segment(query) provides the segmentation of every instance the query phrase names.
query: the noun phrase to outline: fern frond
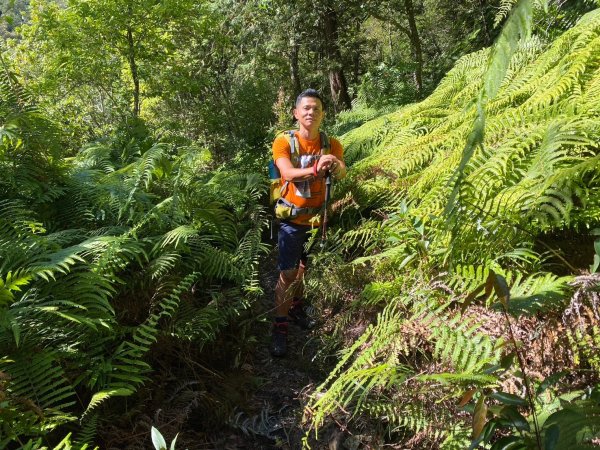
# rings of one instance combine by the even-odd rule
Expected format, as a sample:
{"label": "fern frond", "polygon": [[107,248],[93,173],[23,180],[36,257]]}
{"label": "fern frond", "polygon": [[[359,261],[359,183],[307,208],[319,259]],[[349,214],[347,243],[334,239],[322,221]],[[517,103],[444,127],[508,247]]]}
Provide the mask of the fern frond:
{"label": "fern frond", "polygon": [[176,250],[180,242],[186,243],[188,239],[194,237],[198,235],[198,231],[193,226],[187,225],[182,225],[164,234],[162,238],[159,246],[163,248],[171,245]]}
{"label": "fern frond", "polygon": [[498,27],[499,23],[507,17],[513,7],[517,2],[517,0],[501,0],[498,10],[494,19],[494,27]]}
{"label": "fern frond", "polygon": [[[85,420],[86,424],[91,423],[95,427],[95,418],[97,421],[97,416],[95,416],[91,419],[87,419],[87,415],[91,413],[94,409],[104,402],[110,398],[117,397],[123,397],[130,396],[135,391],[125,388],[116,388],[114,389],[109,389],[97,392],[93,395],[87,407],[81,417],[81,421]],[[84,436],[83,439],[87,439]]]}
{"label": "fern frond", "polygon": [[54,353],[45,351],[36,351],[31,348],[24,348],[19,352],[12,353],[10,361],[0,360],[0,369],[11,377],[8,386],[12,396],[22,398],[22,404],[42,416],[49,416],[46,421],[48,427],[52,428],[70,421],[77,419],[67,413],[70,407],[75,404],[75,391],[68,381],[60,364],[57,357]]}
{"label": "fern frond", "polygon": [[194,272],[188,275],[184,279],[159,301],[156,311],[151,313],[144,323],[134,328],[131,339],[123,342],[116,351],[113,357],[112,366],[114,370],[110,375],[108,383],[109,391],[116,389],[125,389],[116,392],[125,395],[125,391],[134,392],[138,386],[145,382],[150,366],[144,361],[144,357],[156,341],[159,332],[158,323],[161,318],[171,318],[177,312],[182,292],[188,291],[200,274]]}
{"label": "fern frond", "polygon": [[75,440],[75,444],[79,450],[83,450],[93,443],[96,436],[99,417],[96,413],[90,417],[86,419],[83,423],[82,427],[77,436]]}

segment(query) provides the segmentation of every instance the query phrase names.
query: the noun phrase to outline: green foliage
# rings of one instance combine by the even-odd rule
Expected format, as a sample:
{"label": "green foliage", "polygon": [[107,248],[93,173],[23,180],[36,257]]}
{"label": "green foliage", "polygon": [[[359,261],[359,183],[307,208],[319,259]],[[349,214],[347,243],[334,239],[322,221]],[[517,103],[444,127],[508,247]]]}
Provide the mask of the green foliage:
{"label": "green foliage", "polygon": [[[468,406],[456,407],[457,399],[477,389],[479,424],[492,423],[481,435],[493,442],[496,425],[529,446],[532,436],[523,407],[513,403],[523,382],[507,360],[502,310],[489,299],[470,294],[493,273],[504,275],[513,293],[506,316],[520,321],[520,337],[537,336],[577,377],[581,369],[596,377],[600,367],[597,294],[588,286],[582,295],[567,257],[551,247],[554,233],[600,228],[598,136],[600,14],[593,10],[568,31],[580,11],[591,9],[590,1],[553,3],[544,12],[527,1],[476,2],[432,1],[414,5],[415,31],[407,32],[408,2],[204,2],[38,1],[32,2],[30,18],[3,50],[0,75],[0,392],[0,447],[43,448],[73,430],[56,448],[92,445],[109,412],[140,405],[156,372],[184,353],[222,350],[224,334],[261,292],[258,275],[266,213],[260,202],[264,189],[262,153],[276,95],[292,99],[301,84],[330,91],[329,81],[345,71],[356,109],[341,114],[332,131],[342,134],[352,175],[338,185],[339,238],[315,259],[321,275],[308,281],[307,290],[322,293],[322,301],[351,305],[338,321],[335,336],[343,336],[352,314],[377,321],[359,332],[308,406],[306,419],[316,428],[341,411],[344,419],[383,420],[387,432],[418,447],[466,448],[469,444]],[[538,396],[537,412],[548,447],[586,446],[597,431],[596,392],[587,385],[584,393],[553,392],[550,398]],[[176,389],[184,422],[192,409],[217,410],[227,403],[215,373],[203,361],[200,375],[192,367]],[[429,92],[458,55],[489,43],[498,34],[495,47],[463,56],[431,95],[422,102],[393,107]],[[423,86],[416,85],[418,41],[424,47]],[[559,324],[565,328],[554,343],[545,335]],[[287,113],[282,99],[276,107],[281,124]],[[504,29],[490,29],[497,4],[497,21]],[[532,25],[540,34],[523,41]],[[540,363],[535,368],[541,375],[552,368]],[[323,30],[338,21],[331,37]]]}
{"label": "green foliage", "polygon": [[[266,187],[261,177],[250,173],[209,172],[191,148],[177,154],[171,144],[149,142],[144,132],[122,149],[120,137],[86,146],[76,156],[55,164],[53,151],[60,148],[57,128],[34,107],[27,106],[28,96],[7,70],[0,81],[0,107],[3,129],[10,129],[0,148],[4,173],[0,211],[0,342],[3,357],[0,363],[2,401],[0,439],[2,447],[19,443],[38,449],[37,437],[52,440],[63,430],[77,430],[75,442],[82,448],[93,442],[105,408],[115,404],[114,399],[134,396],[149,380],[154,370],[151,355],[161,340],[172,339],[176,346],[189,342],[201,347],[216,341],[232,319],[249,307],[260,292],[257,280],[258,257],[267,249],[260,239],[265,222],[265,210],[258,202]],[[29,166],[34,174],[30,188],[13,189],[19,173],[28,173]],[[52,192],[38,199],[32,192],[50,187]],[[37,169],[46,171],[38,180]]]}
{"label": "green foliage", "polygon": [[35,206],[51,200],[61,193],[60,187],[55,184],[63,173],[59,159],[60,151],[60,142],[58,138],[58,128],[42,115],[30,96],[23,88],[13,73],[7,70],[5,61],[0,57],[5,70],[0,70],[0,151],[0,169],[4,174],[0,182],[0,193],[2,200],[15,199],[25,199]]}
{"label": "green foliage", "polygon": [[367,73],[363,75],[358,91],[357,99],[359,103],[363,103],[378,108],[393,105],[399,105],[409,103],[416,96],[414,86],[406,81],[406,69],[399,67],[388,67],[384,62]]}
{"label": "green foliage", "polygon": [[[451,430],[434,425],[439,423],[440,414],[447,414],[450,422],[452,405],[447,400],[459,395],[463,386],[487,386],[494,383],[496,377],[485,373],[485,369],[498,363],[500,355],[499,346],[478,330],[480,324],[463,318],[460,313],[444,304],[439,294],[429,288],[413,286],[410,294],[393,297],[394,288],[387,291],[389,296],[384,297],[386,305],[378,316],[375,325],[369,326],[351,346],[343,351],[336,367],[317,390],[317,394],[306,410],[312,412],[308,418],[313,426],[320,426],[327,415],[340,410],[352,416],[366,414],[378,419],[384,418],[390,429],[406,433],[423,433],[433,440],[449,437]],[[432,382],[437,385],[443,406],[434,407],[435,399],[418,394],[431,388]],[[426,370],[421,366],[422,373],[415,373],[414,360],[424,358],[428,361]],[[370,287],[366,298],[372,298],[373,287]],[[378,296],[386,294],[384,288]],[[444,367],[448,371],[438,371]],[[362,303],[363,307],[370,303]]]}
{"label": "green foliage", "polygon": [[128,3],[72,0],[62,4],[53,1],[39,0],[31,3],[31,18],[19,30],[19,38],[9,42],[8,55],[18,64],[20,78],[52,118],[64,128],[63,137],[73,149],[113,134],[122,140],[119,151],[131,155],[145,125],[149,135],[161,136],[161,141],[207,147],[221,161],[252,153],[265,142],[265,131],[271,118],[271,101],[275,99],[269,61],[263,58],[264,48],[245,46],[248,20],[241,5],[226,1],[216,3],[181,1],[157,3],[145,0]]}
{"label": "green foliage", "polygon": [[[541,47],[533,40],[520,48],[498,95],[487,107],[485,139],[471,157],[464,160],[463,180],[457,193],[462,203],[454,208],[459,234],[454,236],[461,253],[458,257],[469,259],[469,247],[480,249],[484,242],[494,256],[509,250],[515,244],[526,248],[530,229],[559,229],[565,226],[591,226],[592,222],[581,216],[585,208],[574,212],[573,202],[588,201],[585,192],[595,189],[593,184],[597,142],[589,136],[595,136],[597,123],[592,101],[598,78],[593,76],[598,60],[591,51],[597,38],[597,12],[583,18],[579,27],[566,33],[546,52],[539,54]],[[481,88],[486,53],[467,56],[451,71],[433,95],[421,103],[399,109],[348,133],[344,140],[350,158],[366,158],[371,152],[375,155],[357,164],[353,181],[348,183],[360,206],[390,195],[390,189],[403,196],[408,204],[414,204],[416,217],[440,213],[447,182],[451,179],[454,164],[459,163],[461,144],[468,136],[471,120],[477,113],[474,107],[468,107],[469,96]],[[578,83],[583,83],[582,95],[572,95],[570,89]],[[363,193],[371,184],[377,187],[363,200]],[[544,83],[535,82],[541,76]]]}
{"label": "green foliage", "polygon": [[[333,414],[349,426],[362,418],[385,417],[388,432],[418,448],[432,442],[444,448],[480,448],[484,441],[499,448],[512,443],[520,448],[538,448],[534,424],[538,424],[547,448],[587,447],[598,435],[596,409],[584,416],[598,371],[598,333],[595,320],[596,291],[587,276],[574,278],[576,250],[558,251],[548,237],[563,231],[576,240],[581,230],[598,228],[595,197],[598,179],[598,122],[600,10],[583,15],[576,26],[546,46],[537,36],[526,38],[533,14],[527,2],[504,2],[515,6],[493,48],[464,56],[429,97],[353,128],[342,139],[350,162],[354,164],[348,180],[337,186],[341,230],[339,248],[350,267],[364,267],[371,275],[360,295],[355,295],[348,315],[360,312],[362,320],[377,316],[377,320],[340,353],[338,364],[305,409],[307,422],[318,429]],[[535,398],[535,408],[525,412],[523,391],[529,378],[539,387],[550,370],[567,370],[571,379]],[[500,277],[512,297],[506,308],[489,297],[495,286],[485,284],[491,275]],[[479,392],[476,403],[477,439],[471,443],[466,411],[473,412],[473,405],[467,404],[475,392]],[[514,339],[532,367],[517,367],[514,353],[506,348]],[[328,285],[336,274],[348,270],[345,266],[312,281],[312,285]],[[336,336],[347,340],[347,317],[337,321]],[[547,367],[546,347],[564,359]],[[586,285],[580,295],[572,286]],[[499,428],[511,436],[500,439]],[[576,392],[583,383],[587,393]],[[593,238],[588,247],[593,254]]]}
{"label": "green foliage", "polygon": [[[491,450],[499,450],[509,445],[515,448],[532,449],[542,448],[546,450],[565,448],[590,449],[595,448],[594,441],[600,432],[600,410],[597,404],[598,393],[597,388],[586,392],[573,392],[561,395],[557,394],[553,388],[551,393],[547,390],[564,374],[558,373],[549,377],[540,384],[534,398],[534,405],[540,426],[539,441],[536,437],[531,422],[519,411],[519,407],[527,404],[526,400],[516,395],[498,393],[491,396],[500,403],[491,408],[492,412],[491,417],[484,427],[481,438],[475,442],[483,444],[487,443],[495,430],[509,431],[510,435],[499,439],[491,445]],[[470,448],[476,448],[474,443]]]}

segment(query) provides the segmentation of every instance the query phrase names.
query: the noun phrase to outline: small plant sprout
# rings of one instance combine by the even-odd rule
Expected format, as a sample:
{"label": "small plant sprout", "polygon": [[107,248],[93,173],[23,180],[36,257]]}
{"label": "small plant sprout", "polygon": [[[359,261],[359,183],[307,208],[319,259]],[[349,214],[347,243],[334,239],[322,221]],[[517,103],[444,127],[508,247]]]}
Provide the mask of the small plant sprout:
{"label": "small plant sprout", "polygon": [[[167,450],[167,443],[162,435],[159,430],[152,426],[151,430],[151,434],[152,442],[156,450]],[[168,450],[175,450],[175,445],[178,435],[176,435],[168,448]]]}

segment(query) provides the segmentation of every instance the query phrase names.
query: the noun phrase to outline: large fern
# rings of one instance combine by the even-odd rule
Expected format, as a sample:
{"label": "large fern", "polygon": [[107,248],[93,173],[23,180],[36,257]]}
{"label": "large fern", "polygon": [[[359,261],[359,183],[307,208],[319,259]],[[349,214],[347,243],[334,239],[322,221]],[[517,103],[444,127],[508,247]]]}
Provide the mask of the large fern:
{"label": "large fern", "polygon": [[[348,316],[359,311],[364,316],[379,310],[376,325],[369,326],[359,339],[340,354],[339,362],[306,410],[310,423],[318,428],[332,412],[379,414],[421,437],[438,405],[427,404],[423,391],[444,402],[477,388],[485,390],[517,389],[503,357],[510,334],[506,324],[513,324],[525,344],[540,349],[533,336],[542,335],[543,347],[556,344],[562,359],[560,369],[597,371],[597,330],[585,318],[583,327],[574,326],[561,336],[549,332],[570,302],[572,276],[575,271],[573,264],[547,237],[560,233],[575,233],[600,226],[597,201],[600,100],[600,9],[583,16],[575,27],[547,45],[534,36],[517,43],[519,35],[526,35],[531,14],[528,2],[504,2],[497,21],[503,20],[505,11],[516,7],[495,47],[462,57],[429,98],[369,121],[342,137],[349,160],[355,162],[348,181],[338,185],[342,249],[352,268],[365,267],[372,273],[362,294],[354,296]],[[432,442],[450,446],[468,440],[466,419],[451,402],[443,405],[456,416],[443,422],[448,426],[428,435]],[[504,315],[502,305],[489,295],[483,300],[472,294],[493,272],[504,276],[513,295]],[[332,277],[349,269],[343,267],[309,281],[309,286],[328,286]],[[546,371],[537,355],[531,355],[533,371]],[[338,336],[345,337],[348,318],[338,320]],[[421,357],[402,353],[411,347]],[[417,407],[411,412],[401,407],[408,403]]]}
{"label": "large fern", "polygon": [[223,330],[261,293],[258,284],[258,257],[267,248],[260,242],[266,214],[258,202],[267,187],[259,175],[223,172],[210,174],[191,152],[175,156],[172,146],[162,143],[139,145],[140,153],[114,148],[115,142],[93,143],[73,157],[61,159],[59,130],[47,121],[8,71],[0,77],[0,123],[3,133],[0,142],[0,165],[5,175],[0,182],[0,327],[1,373],[8,378],[2,384],[8,406],[0,414],[10,433],[0,435],[2,445],[30,440],[31,448],[36,448],[37,437],[66,428],[61,426],[69,422],[72,431],[78,418],[82,430],[74,438],[84,446],[91,441],[101,420],[101,408],[119,404],[111,399],[134,395],[153,373],[151,351],[160,339],[170,339],[182,346],[191,341],[199,348],[217,340]]}

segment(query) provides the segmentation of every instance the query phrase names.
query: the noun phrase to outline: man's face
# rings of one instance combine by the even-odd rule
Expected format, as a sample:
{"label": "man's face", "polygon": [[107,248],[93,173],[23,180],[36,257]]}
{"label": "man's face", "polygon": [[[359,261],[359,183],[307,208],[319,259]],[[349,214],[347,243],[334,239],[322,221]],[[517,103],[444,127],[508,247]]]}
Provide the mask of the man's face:
{"label": "man's face", "polygon": [[299,121],[300,126],[310,131],[313,130],[318,130],[324,115],[323,107],[320,100],[318,98],[310,97],[303,97],[300,102],[294,110],[294,117]]}

